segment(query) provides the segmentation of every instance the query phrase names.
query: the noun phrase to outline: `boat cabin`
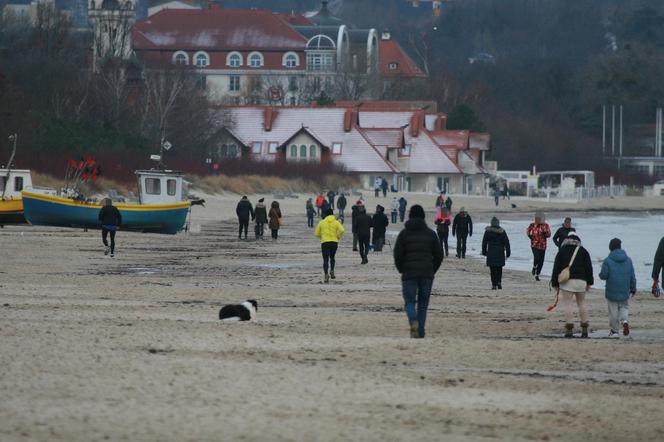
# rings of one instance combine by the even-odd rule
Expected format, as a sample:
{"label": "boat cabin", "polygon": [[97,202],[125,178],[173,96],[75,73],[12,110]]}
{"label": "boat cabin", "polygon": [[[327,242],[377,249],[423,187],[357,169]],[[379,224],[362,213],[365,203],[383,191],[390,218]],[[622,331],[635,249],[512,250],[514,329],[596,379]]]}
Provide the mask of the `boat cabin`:
{"label": "boat cabin", "polygon": [[24,169],[13,169],[9,170],[0,168],[0,198],[9,199],[21,199],[21,191],[33,189],[30,170]]}
{"label": "boat cabin", "polygon": [[184,176],[182,172],[167,170],[139,170],[135,172],[138,180],[139,196],[139,204],[168,204],[177,203],[185,200],[187,195],[184,186]]}

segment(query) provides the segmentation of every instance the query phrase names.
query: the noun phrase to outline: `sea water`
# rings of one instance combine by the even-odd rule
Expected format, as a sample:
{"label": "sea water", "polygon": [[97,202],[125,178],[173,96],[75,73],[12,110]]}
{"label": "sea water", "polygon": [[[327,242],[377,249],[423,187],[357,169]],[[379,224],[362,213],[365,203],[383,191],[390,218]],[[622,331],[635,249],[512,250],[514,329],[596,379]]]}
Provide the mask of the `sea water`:
{"label": "sea water", "polygon": [[[582,245],[589,251],[593,263],[596,289],[605,286],[598,276],[602,262],[609,255],[608,243],[613,238],[621,239],[623,248],[632,260],[635,268],[638,290],[649,290],[652,284],[651,273],[655,253],[660,240],[664,235],[664,215],[651,215],[647,213],[641,216],[631,215],[607,215],[573,218],[573,224],[582,241]],[[501,221],[501,225],[507,232],[511,247],[511,256],[506,263],[506,269],[531,271],[533,259],[529,239],[526,235],[526,229],[533,220],[524,220],[512,221]],[[474,227],[474,236],[468,239],[467,254],[471,256],[481,256],[481,243],[486,223],[477,223]],[[550,277],[557,248],[550,239],[549,241],[542,274]],[[548,221],[553,235],[562,224],[562,219],[553,218]],[[451,249],[456,246],[456,240],[450,234],[449,243]]]}

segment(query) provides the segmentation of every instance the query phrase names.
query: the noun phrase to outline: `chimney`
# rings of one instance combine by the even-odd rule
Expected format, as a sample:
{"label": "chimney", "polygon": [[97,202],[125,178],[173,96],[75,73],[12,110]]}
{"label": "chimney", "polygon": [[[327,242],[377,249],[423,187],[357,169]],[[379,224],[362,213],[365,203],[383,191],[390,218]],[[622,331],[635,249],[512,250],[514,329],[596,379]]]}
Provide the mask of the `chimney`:
{"label": "chimney", "polygon": [[410,128],[410,135],[413,137],[418,137],[419,135],[421,123],[420,119],[420,115],[419,112],[414,112],[411,117],[409,128]]}
{"label": "chimney", "polygon": [[272,129],[273,122],[276,116],[276,111],[271,107],[267,107],[264,111],[264,130],[269,133]]}
{"label": "chimney", "polygon": [[358,116],[358,112],[353,109],[349,108],[345,110],[344,119],[344,131],[346,132],[350,132],[355,125],[356,127]]}
{"label": "chimney", "polygon": [[447,116],[446,114],[438,114],[434,127],[434,131],[442,131],[446,130]]}

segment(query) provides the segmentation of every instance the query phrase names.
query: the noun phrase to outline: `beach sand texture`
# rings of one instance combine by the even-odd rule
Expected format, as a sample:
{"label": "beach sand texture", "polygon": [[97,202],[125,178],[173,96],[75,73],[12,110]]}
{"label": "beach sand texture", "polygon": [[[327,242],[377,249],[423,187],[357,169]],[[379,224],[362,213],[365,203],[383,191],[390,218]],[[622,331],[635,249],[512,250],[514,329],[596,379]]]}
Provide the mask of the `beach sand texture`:
{"label": "beach sand texture", "polygon": [[[631,338],[608,340],[608,321],[603,293],[594,290],[589,296],[592,340],[562,339],[562,311],[547,320],[544,309],[553,297],[545,282],[534,283],[528,273],[506,272],[503,291],[491,291],[488,271],[479,260],[447,258],[435,280],[425,340],[411,340],[390,249],[369,255],[369,265],[359,266],[359,256],[351,251],[351,234],[343,239],[337,257],[337,281],[322,285],[320,247],[303,217],[304,199],[284,201],[286,219],[278,241],[238,241],[233,214],[237,194],[211,199],[207,209],[194,211],[195,233],[166,236],[119,232],[117,258],[103,257],[98,231],[13,226],[0,230],[0,441],[171,440],[175,441],[482,440],[561,440],[565,441],[664,440],[664,365],[664,302],[641,290],[631,307]],[[259,300],[258,320],[248,323],[221,323],[216,319],[220,306],[251,298]],[[486,200],[459,200],[487,219],[493,211]]]}

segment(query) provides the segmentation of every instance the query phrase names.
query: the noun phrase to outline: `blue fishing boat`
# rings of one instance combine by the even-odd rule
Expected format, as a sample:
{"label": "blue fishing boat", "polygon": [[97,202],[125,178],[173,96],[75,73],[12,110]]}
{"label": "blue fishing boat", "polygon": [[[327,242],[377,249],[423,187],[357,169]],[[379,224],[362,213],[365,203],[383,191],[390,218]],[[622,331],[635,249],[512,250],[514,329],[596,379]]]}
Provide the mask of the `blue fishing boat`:
{"label": "blue fishing boat", "polygon": [[[123,220],[120,229],[154,233],[175,234],[183,229],[192,204],[201,203],[201,201],[186,200],[183,185],[183,173],[165,170],[143,170],[136,172],[139,185],[139,199],[136,203],[126,202],[113,202],[120,212]],[[22,195],[25,218],[31,225],[38,225],[100,229],[101,227],[98,217],[103,201],[93,201],[82,198],[73,198],[49,195],[25,190]]]}

